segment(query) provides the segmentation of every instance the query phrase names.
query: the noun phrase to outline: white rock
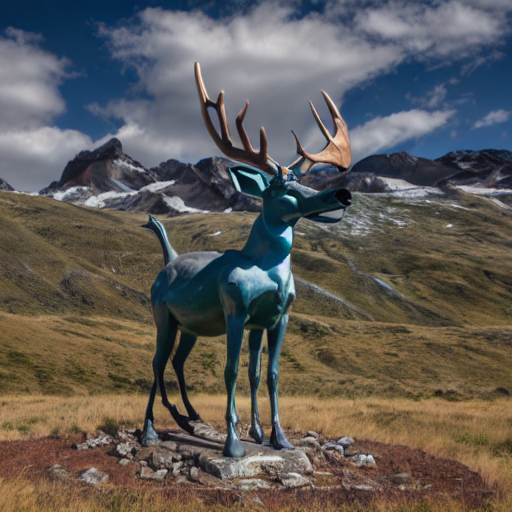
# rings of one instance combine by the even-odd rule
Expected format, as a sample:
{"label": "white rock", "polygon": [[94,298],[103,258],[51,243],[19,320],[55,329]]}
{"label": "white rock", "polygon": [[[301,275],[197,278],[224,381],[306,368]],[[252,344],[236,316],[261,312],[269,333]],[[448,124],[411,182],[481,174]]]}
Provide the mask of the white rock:
{"label": "white rock", "polygon": [[350,437],[346,436],[343,436],[336,441],[336,444],[339,445],[343,446],[345,448],[354,444],[354,439]]}
{"label": "white rock", "polygon": [[271,452],[267,454],[261,453],[234,459],[223,457],[213,456],[204,452],[199,458],[199,464],[204,471],[224,480],[247,477],[252,477],[265,472],[276,473],[288,470],[304,472],[311,472],[312,468],[311,464],[306,454],[298,450],[281,450],[278,455]]}
{"label": "white rock", "polygon": [[308,478],[298,473],[284,473],[279,475],[279,479],[280,483],[286,487],[293,488],[304,487],[310,485],[312,485],[312,481]]}
{"label": "white rock", "polygon": [[127,458],[123,458],[119,460],[119,464],[123,466],[125,466],[129,464],[130,463],[130,459]]}
{"label": "white rock", "polygon": [[190,479],[194,481],[198,481],[199,479],[199,470],[197,467],[193,466],[191,468],[190,466],[189,475]]}
{"label": "white rock", "polygon": [[174,452],[177,450],[177,443],[173,441],[164,441],[160,443],[160,447]]}
{"label": "white rock", "polygon": [[272,487],[270,483],[264,480],[260,479],[245,479],[237,482],[236,485],[243,491],[250,491],[258,489],[267,489]]}
{"label": "white rock", "polygon": [[175,474],[179,473],[179,470],[183,467],[184,463],[181,461],[179,461],[172,464],[172,473]]}
{"label": "white rock", "polygon": [[350,457],[349,460],[354,464],[359,467],[375,467],[376,463],[374,457],[371,455],[361,454],[357,454],[357,455]]}
{"label": "white rock", "polygon": [[358,484],[353,486],[353,489],[364,491],[372,491],[376,489],[377,488],[373,485],[367,484]]}
{"label": "white rock", "polygon": [[166,476],[169,470],[165,469],[161,469],[157,471],[153,471],[152,469],[147,466],[142,466],[136,475],[141,479],[146,480],[163,480]]}
{"label": "white rock", "polygon": [[309,446],[315,448],[320,448],[320,444],[317,440],[317,439],[311,436],[309,436],[296,441],[295,440],[295,445],[298,446]]}
{"label": "white rock", "polygon": [[341,445],[336,444],[332,442],[327,442],[329,443],[325,443],[322,447],[322,449],[326,451],[328,450],[332,451],[336,451],[342,455],[344,455],[344,447]]}
{"label": "white rock", "polygon": [[131,456],[134,450],[134,446],[130,443],[128,442],[124,442],[126,443],[120,443],[116,445],[115,450],[116,454],[122,457],[126,457],[129,455]]}
{"label": "white rock", "polygon": [[80,476],[80,480],[92,485],[96,486],[104,482],[109,478],[108,475],[102,472],[96,468],[92,467],[86,471]]}

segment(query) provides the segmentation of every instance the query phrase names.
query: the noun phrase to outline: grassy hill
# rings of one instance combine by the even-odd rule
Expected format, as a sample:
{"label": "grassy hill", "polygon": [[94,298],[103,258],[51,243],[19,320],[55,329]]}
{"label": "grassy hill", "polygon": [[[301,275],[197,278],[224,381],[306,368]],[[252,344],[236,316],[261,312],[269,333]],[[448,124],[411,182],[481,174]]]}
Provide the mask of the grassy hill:
{"label": "grassy hill", "polygon": [[[419,396],[441,395],[450,398],[503,395],[512,391],[512,258],[512,213],[487,199],[466,195],[414,200],[388,196],[355,194],[354,203],[341,223],[330,227],[303,220],[297,226],[292,258],[298,293],[283,350],[281,388],[282,394]],[[43,198],[0,191],[0,393],[85,393],[147,391],[152,380],[151,363],[154,347],[154,330],[149,300],[150,286],[164,263],[157,237],[139,227],[148,219],[143,215],[79,207]],[[255,215],[250,213],[199,214],[163,219],[173,245],[179,253],[195,250],[220,250],[243,247]],[[192,391],[222,392],[226,342],[221,338],[203,338],[190,356],[186,372]],[[239,389],[247,389],[246,371],[242,368]],[[177,386],[171,369],[167,376],[171,390]],[[247,366],[247,347],[243,347],[242,366]]]}

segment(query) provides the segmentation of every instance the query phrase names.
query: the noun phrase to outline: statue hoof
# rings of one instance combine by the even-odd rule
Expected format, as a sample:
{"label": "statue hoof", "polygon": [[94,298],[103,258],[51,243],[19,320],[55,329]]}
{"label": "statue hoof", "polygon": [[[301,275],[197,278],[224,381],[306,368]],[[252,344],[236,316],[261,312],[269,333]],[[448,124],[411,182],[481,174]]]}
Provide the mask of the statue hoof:
{"label": "statue hoof", "polygon": [[245,450],[242,444],[238,438],[234,438],[228,437],[225,444],[223,452],[223,456],[232,458],[245,456]]}
{"label": "statue hoof", "polygon": [[150,446],[155,445],[159,443],[159,438],[157,433],[153,426],[152,421],[148,420],[145,428],[141,438],[141,444],[144,446]]}
{"label": "statue hoof", "polygon": [[270,439],[270,443],[274,448],[279,450],[282,449],[293,449],[294,447],[287,439],[284,433],[280,427],[273,427]]}
{"label": "statue hoof", "polygon": [[190,423],[190,418],[187,416],[181,415],[175,405],[173,405],[169,409],[172,416],[180,428],[181,428],[190,434],[193,434],[194,430],[193,426]]}
{"label": "statue hoof", "polygon": [[255,427],[251,427],[250,431],[249,429],[249,434],[252,439],[258,444],[262,444],[264,439],[264,434],[262,429],[260,425],[258,423]]}

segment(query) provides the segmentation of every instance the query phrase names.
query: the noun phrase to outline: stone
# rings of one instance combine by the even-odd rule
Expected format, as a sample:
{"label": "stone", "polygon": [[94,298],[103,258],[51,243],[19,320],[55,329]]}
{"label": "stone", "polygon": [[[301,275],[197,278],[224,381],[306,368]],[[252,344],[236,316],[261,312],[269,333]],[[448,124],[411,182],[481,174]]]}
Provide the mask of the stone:
{"label": "stone", "polygon": [[161,481],[166,477],[168,473],[168,469],[162,469],[155,471],[147,466],[142,466],[136,474],[137,477],[144,480],[156,480]]}
{"label": "stone", "polygon": [[320,444],[316,438],[312,436],[309,436],[294,442],[296,446],[308,446],[314,448],[320,448]]}
{"label": "stone", "polygon": [[357,484],[352,487],[353,489],[363,491],[372,491],[376,490],[376,486],[369,484]]}
{"label": "stone", "polygon": [[376,467],[376,463],[374,457],[371,455],[362,454],[358,454],[348,458],[348,460],[354,464],[358,467]]}
{"label": "stone", "polygon": [[[199,465],[205,472],[213,475],[223,480],[255,476],[262,473],[275,474],[283,472],[312,472],[313,468],[306,454],[299,450],[285,450],[277,451],[268,447],[265,451],[263,446],[250,443],[243,443],[246,448],[246,456],[238,458],[232,458],[220,457],[217,453],[203,452],[199,457]],[[247,445],[252,445],[252,450],[247,450]]]}
{"label": "stone", "polygon": [[147,460],[151,456],[154,451],[159,449],[158,445],[150,445],[152,446],[143,447],[137,451],[134,457],[135,460],[140,461]]}
{"label": "stone", "polygon": [[215,442],[224,443],[226,439],[226,434],[219,433],[214,427],[205,423],[201,422],[196,422],[193,427],[193,432],[194,436],[202,438],[206,440],[215,441]]}
{"label": "stone", "polygon": [[119,464],[122,466],[125,466],[129,464],[130,463],[130,459],[126,458],[122,458],[119,460]]}
{"label": "stone", "polygon": [[282,485],[289,488],[296,488],[308,486],[313,485],[312,481],[308,478],[298,473],[292,472],[288,473],[283,473],[278,476],[279,480]]}
{"label": "stone", "polygon": [[136,447],[130,442],[123,442],[125,443],[120,443],[116,445],[113,451],[113,454],[122,458],[132,458],[136,450]]}
{"label": "stone", "polygon": [[354,439],[350,437],[346,436],[343,436],[336,441],[336,444],[344,447],[345,448],[354,444]]}
{"label": "stone", "polygon": [[195,466],[191,466],[189,472],[189,476],[190,480],[197,482],[199,481],[199,475],[200,469]]}
{"label": "stone", "polygon": [[51,467],[47,470],[50,475],[54,478],[61,480],[65,480],[69,479],[71,475],[70,474],[62,465],[57,464]]}
{"label": "stone", "polygon": [[176,452],[178,447],[177,443],[173,441],[164,441],[159,444],[160,448],[161,448],[172,451],[172,452]]}
{"label": "stone", "polygon": [[117,435],[117,439],[122,443],[127,442],[131,443],[135,445],[139,445],[136,435],[135,436],[136,431],[120,430]]}
{"label": "stone", "polygon": [[110,477],[106,474],[96,468],[92,467],[80,475],[80,480],[88,484],[96,486],[106,481]]}
{"label": "stone", "polygon": [[412,483],[412,479],[410,474],[405,472],[401,473],[399,473],[391,476],[390,479],[391,482],[397,485],[409,484]]}
{"label": "stone", "polygon": [[175,481],[176,484],[188,484],[189,482],[189,480],[184,476],[179,476]]}
{"label": "stone", "polygon": [[110,445],[114,441],[112,437],[100,431],[96,437],[91,437],[84,443],[76,444],[72,447],[78,450],[82,450],[93,449],[98,447]]}
{"label": "stone", "polygon": [[163,469],[156,471],[157,478],[155,479],[159,480],[162,480],[167,476],[168,472],[168,470],[166,469]]}
{"label": "stone", "polygon": [[147,460],[148,464],[151,468],[155,470],[164,469],[172,469],[173,462],[181,460],[182,456],[174,452],[165,450],[156,450],[152,452]]}
{"label": "stone", "polygon": [[243,479],[236,482],[236,486],[243,491],[251,491],[259,489],[268,489],[272,487],[270,483],[264,480],[260,479]]}
{"label": "stone", "polygon": [[344,447],[335,443],[331,442],[327,442],[322,446],[322,450],[326,451],[328,450],[332,451],[336,451],[342,455],[343,457],[344,455]]}
{"label": "stone", "polygon": [[91,448],[95,448],[103,446],[107,446],[111,444],[114,441],[112,437],[108,435],[103,432],[99,431],[97,436],[89,439],[86,442],[90,449]]}
{"label": "stone", "polygon": [[181,456],[183,461],[184,460],[189,460],[194,458],[194,454],[189,447],[178,446],[178,452]]}
{"label": "stone", "polygon": [[182,468],[184,464],[182,461],[179,461],[172,464],[172,473],[176,475],[177,474],[178,474],[180,469]]}
{"label": "stone", "polygon": [[313,437],[314,439],[318,439],[320,436],[317,432],[310,430],[306,433],[308,437]]}

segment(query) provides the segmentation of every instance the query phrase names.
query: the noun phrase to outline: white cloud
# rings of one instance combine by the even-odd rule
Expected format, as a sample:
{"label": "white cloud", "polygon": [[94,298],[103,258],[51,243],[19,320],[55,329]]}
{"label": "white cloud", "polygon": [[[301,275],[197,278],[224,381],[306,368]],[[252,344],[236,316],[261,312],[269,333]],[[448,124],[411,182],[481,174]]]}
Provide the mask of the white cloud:
{"label": "white cloud", "polygon": [[[393,0],[376,7],[363,10],[356,15],[357,26],[367,33],[378,37],[383,41],[393,41],[399,43],[406,50],[419,59],[432,58],[460,58],[474,55],[483,46],[496,44],[502,36],[510,31],[507,16],[503,14],[504,6],[483,7],[482,2],[474,1],[473,5],[456,0],[430,3],[424,2],[417,3]],[[510,4],[506,10],[512,10]]]}
{"label": "white cloud", "polygon": [[509,118],[512,113],[511,111],[507,111],[503,109],[497,109],[499,110],[492,111],[480,120],[474,124],[473,129],[475,129],[490,126],[499,123],[506,122]]}
{"label": "white cloud", "polygon": [[17,189],[34,191],[48,185],[53,179],[58,179],[67,161],[81,150],[92,146],[91,138],[75,130],[63,130],[49,125],[53,119],[65,111],[66,106],[58,88],[63,80],[69,76],[66,70],[69,62],[39,48],[36,43],[42,42],[42,36],[10,27],[5,32],[8,37],[0,39],[0,176]]}
{"label": "white cloud", "polygon": [[76,130],[62,130],[55,127],[46,126],[28,129],[0,131],[0,153],[2,157],[0,163],[0,177],[3,178],[17,190],[26,190],[30,191],[39,190],[48,185],[54,180],[58,180],[67,162],[79,152],[92,147],[92,140],[86,135]]}
{"label": "white cloud", "polygon": [[425,97],[416,98],[411,96],[410,94],[406,95],[406,96],[412,103],[417,104],[425,108],[438,108],[445,98],[447,94],[447,87],[443,84],[439,84],[432,89],[426,93]]}
{"label": "white cloud", "polygon": [[455,114],[455,110],[429,112],[424,110],[413,109],[409,111],[399,112],[386,117],[378,117],[366,123],[351,130],[350,136],[354,162],[367,156],[385,150],[405,141],[423,136],[445,125],[449,118]]}
{"label": "white cloud", "polygon": [[298,19],[293,18],[291,9],[266,2],[246,14],[226,20],[213,20],[198,12],[187,13],[150,9],[143,11],[136,26],[113,28],[101,27],[100,33],[108,39],[113,56],[127,65],[135,66],[140,78],[140,85],[152,100],[112,101],[100,112],[124,121],[126,125],[140,127],[132,136],[119,136],[128,153],[152,166],[171,156],[190,162],[219,152],[207,135],[202,122],[193,75],[193,64],[196,60],[201,62],[206,85],[211,96],[215,99],[220,89],[225,89],[228,118],[232,122],[247,97],[252,102],[245,121],[250,137],[257,140],[259,127],[265,125],[269,141],[269,152],[285,164],[294,159],[295,143],[289,130],[294,129],[302,139],[314,121],[308,107],[308,100],[318,98],[320,89],[325,88],[338,103],[346,90],[370,78],[393,68],[401,59],[401,50],[392,44],[375,45],[346,30],[337,23],[315,16]]}
{"label": "white cloud", "polygon": [[69,63],[66,59],[59,59],[54,55],[44,51],[32,43],[40,40],[40,36],[11,28],[5,32],[12,38],[0,38],[0,113],[0,129],[44,125],[65,111],[65,103],[58,89],[61,82],[66,75],[66,68]]}
{"label": "white cloud", "polygon": [[[252,101],[245,122],[252,140],[256,143],[259,126],[265,125],[269,141],[269,153],[284,164],[294,159],[294,144],[289,129],[294,129],[306,147],[313,152],[319,149],[321,138],[307,107],[309,98],[320,103],[318,91],[325,88],[338,105],[346,91],[362,84],[373,77],[392,71],[407,59],[458,59],[478,56],[483,48],[498,44],[504,34],[509,31],[502,5],[484,8],[476,0],[471,4],[450,0],[432,3],[416,3],[394,0],[383,2],[367,2],[364,10],[354,0],[331,1],[323,13],[310,14],[304,17],[297,16],[292,7],[297,2],[287,2],[288,6],[270,1],[260,2],[254,9],[227,19],[212,19],[200,12],[180,12],[149,8],[140,13],[137,21],[129,26],[108,27],[102,24],[98,33],[106,39],[113,57],[137,70],[139,82],[136,86],[145,93],[145,99],[115,100],[103,107],[96,106],[90,110],[123,121],[124,125],[117,134],[128,153],[150,166],[170,157],[193,161],[219,152],[207,135],[201,120],[193,76],[193,61],[200,61],[208,91],[214,100],[221,89],[225,89],[228,117],[231,123],[246,97]],[[446,95],[446,86],[440,83],[419,105],[424,108],[439,109]],[[446,113],[433,112],[429,121],[441,119]],[[321,115],[325,116],[325,107],[319,104]]]}

